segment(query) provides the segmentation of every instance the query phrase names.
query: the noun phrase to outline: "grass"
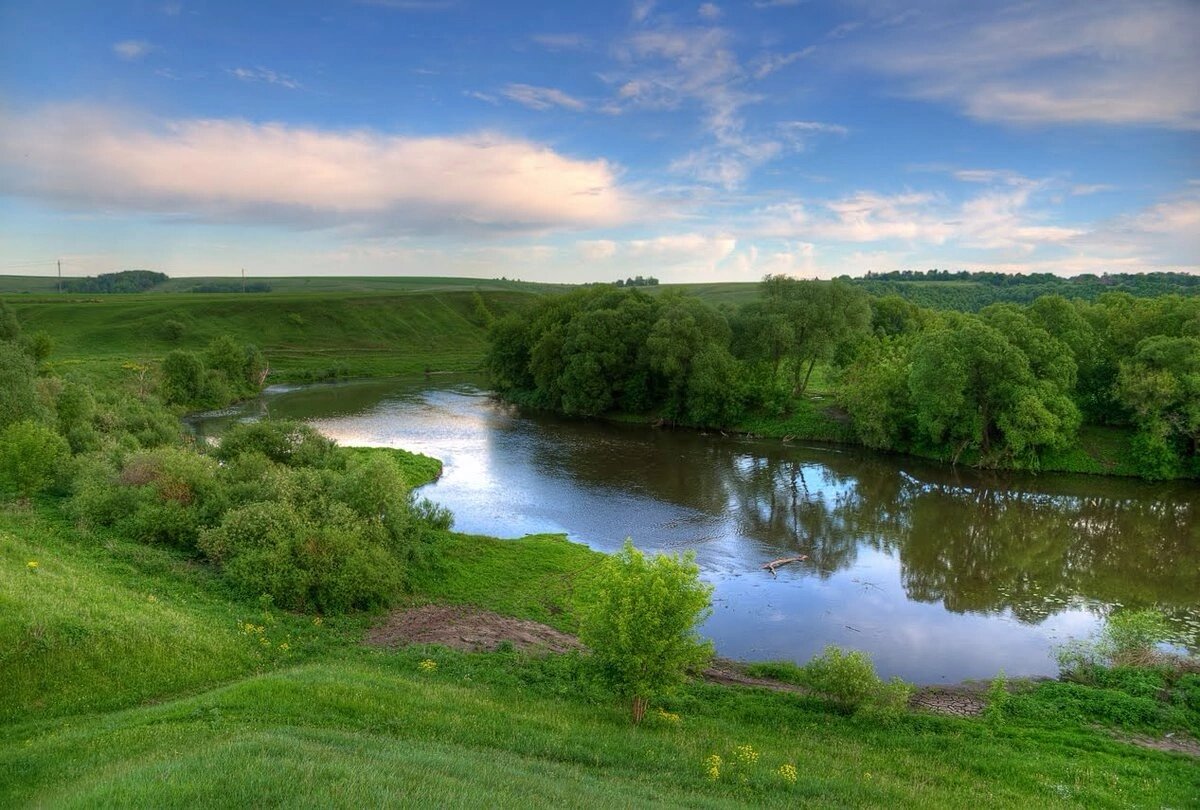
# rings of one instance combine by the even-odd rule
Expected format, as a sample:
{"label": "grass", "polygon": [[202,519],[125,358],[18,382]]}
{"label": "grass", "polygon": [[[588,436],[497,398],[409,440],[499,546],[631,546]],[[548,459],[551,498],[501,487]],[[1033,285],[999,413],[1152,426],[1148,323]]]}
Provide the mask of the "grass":
{"label": "grass", "polygon": [[[475,312],[475,292],[467,289],[442,290],[431,288],[389,293],[275,293],[244,295],[196,294],[151,294],[100,296],[6,297],[27,332],[46,331],[55,343],[49,367],[60,373],[106,367],[104,374],[118,374],[122,363],[154,363],[173,349],[201,350],[214,338],[225,333],[264,349],[273,372],[271,380],[390,375],[427,371],[471,371],[480,368],[487,347],[486,328]],[[527,304],[536,294],[515,289],[480,292],[490,312],[497,317]],[[182,327],[176,338],[171,323]]]}
{"label": "grass", "polygon": [[443,467],[441,460],[397,448],[371,447],[340,447],[339,452],[351,457],[365,457],[382,454],[391,457],[399,468],[403,477],[410,487],[414,489],[437,480],[441,475]]}
{"label": "grass", "polygon": [[[320,622],[232,596],[208,569],[175,552],[76,530],[49,500],[32,508],[0,509],[0,650],[4,650],[0,698],[0,806],[210,806],[361,805],[526,806],[532,804],[726,806],[1186,806],[1200,788],[1200,769],[1183,757],[1129,747],[1096,730],[1077,693],[1063,704],[1077,707],[1063,716],[1037,702],[1002,725],[913,715],[886,724],[841,713],[814,698],[693,683],[663,705],[683,720],[629,726],[624,705],[602,689],[579,656],[526,657],[518,653],[464,654],[430,646],[385,653],[357,644],[371,617],[326,618]],[[418,576],[416,599],[467,603],[571,629],[570,584],[598,555],[558,536],[512,541],[450,534],[443,541],[441,566]],[[721,780],[708,780],[703,761],[715,752],[727,760]],[[752,744],[759,762],[735,772],[734,749]],[[794,764],[800,777],[791,785],[775,769]],[[417,667],[427,657],[438,663],[433,673]]]}
{"label": "grass", "polygon": [[415,576],[414,588],[421,600],[471,605],[503,614],[543,622],[564,631],[577,629],[570,608],[574,578],[580,572],[597,563],[603,555],[557,535],[538,535],[526,537],[517,542],[482,536],[451,535],[438,550],[439,562],[432,568]]}

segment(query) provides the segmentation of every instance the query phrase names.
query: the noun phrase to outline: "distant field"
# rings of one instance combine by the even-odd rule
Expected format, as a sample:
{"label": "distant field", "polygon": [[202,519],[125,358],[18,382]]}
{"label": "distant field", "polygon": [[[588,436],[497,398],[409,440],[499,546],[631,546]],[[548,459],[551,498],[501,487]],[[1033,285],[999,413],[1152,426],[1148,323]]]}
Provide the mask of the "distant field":
{"label": "distant field", "polygon": [[[513,280],[411,276],[363,277],[246,277],[247,285],[260,284],[271,285],[270,293],[317,293],[338,292],[343,293],[480,290],[491,291],[550,292],[567,289],[569,285],[517,281]],[[0,275],[0,295],[44,293],[57,293],[57,279],[53,277]],[[190,292],[196,287],[207,284],[241,285],[241,276],[231,277],[185,277],[173,278],[141,295],[152,294]],[[232,294],[223,292],[218,294],[224,296]]]}
{"label": "distant field", "polygon": [[[474,291],[464,288],[440,290],[431,282],[423,289],[377,293],[323,292],[246,294],[155,294],[72,296],[5,295],[28,331],[44,330],[53,337],[55,347],[51,360],[62,371],[99,362],[154,361],[176,348],[199,350],[221,333],[261,347],[281,379],[332,376],[366,376],[438,370],[471,370],[479,367],[486,349],[486,323],[477,313]],[[536,299],[535,292],[515,290],[480,290],[480,294],[492,316],[501,316]]]}

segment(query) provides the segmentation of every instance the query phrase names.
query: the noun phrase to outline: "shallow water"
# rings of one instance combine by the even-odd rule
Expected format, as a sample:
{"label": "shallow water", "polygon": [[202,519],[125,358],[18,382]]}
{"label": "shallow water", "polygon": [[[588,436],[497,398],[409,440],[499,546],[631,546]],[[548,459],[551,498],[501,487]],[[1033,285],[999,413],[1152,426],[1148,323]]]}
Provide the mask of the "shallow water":
{"label": "shallow water", "polygon": [[[645,550],[694,551],[706,579],[715,585],[713,614],[702,629],[724,656],[748,660],[779,659],[806,660],[829,644],[868,651],[882,674],[927,684],[983,677],[1054,675],[1053,645],[1089,633],[1113,605],[1162,607],[1192,650],[1200,640],[1200,488],[1193,483],[1154,484],[1113,478],[985,474],[861,451],[574,420],[519,410],[490,398],[469,379],[436,378],[372,381],[270,390],[259,400],[229,411],[190,420],[199,434],[218,434],[229,421],[264,416],[304,419],[343,444],[402,447],[442,459],[445,474],[421,493],[452,510],[459,531],[508,537],[556,531],[601,550],[616,550],[627,535]],[[806,553],[808,561],[779,568],[777,578],[760,568],[769,559]]]}

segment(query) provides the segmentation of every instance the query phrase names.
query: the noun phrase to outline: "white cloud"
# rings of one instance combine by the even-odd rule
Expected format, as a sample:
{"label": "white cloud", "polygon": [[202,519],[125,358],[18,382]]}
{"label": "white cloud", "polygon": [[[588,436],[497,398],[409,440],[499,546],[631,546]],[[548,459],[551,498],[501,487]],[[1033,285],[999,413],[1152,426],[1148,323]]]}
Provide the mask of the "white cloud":
{"label": "white cloud", "polygon": [[289,89],[301,89],[301,84],[293,78],[264,67],[245,68],[241,67],[226,70],[228,74],[242,81],[272,84]]}
{"label": "white cloud", "polygon": [[812,205],[795,202],[771,206],[762,212],[758,230],[765,235],[849,243],[879,243],[902,242],[914,245],[939,246],[950,244],[969,249],[1000,250],[1027,255],[1041,247],[1069,242],[1084,233],[1081,229],[1045,223],[1044,217],[1029,210],[1030,199],[1037,187],[1029,184],[1012,186],[1006,177],[1001,177],[1002,187],[990,189],[954,206],[938,195],[913,192],[890,195],[864,191],[839,199],[819,201]]}
{"label": "white cloud", "polygon": [[560,90],[554,88],[533,86],[525,84],[509,84],[500,92],[503,96],[532,109],[539,110],[546,110],[555,107],[561,107],[576,111],[586,110],[586,104]]}
{"label": "white cloud", "polygon": [[1152,125],[1188,129],[1200,129],[1200,48],[1196,48],[1196,33],[1200,28],[1200,5],[1190,0],[1150,0],[1134,3],[1111,0],[1066,0],[1057,3],[1011,5],[977,4],[931,14],[889,30],[886,37],[865,37],[858,48],[848,50],[844,56],[858,65],[865,64],[902,79],[915,97],[949,101],[975,119],[1023,124],[1097,123],[1119,125]]}
{"label": "white cloud", "polygon": [[492,105],[498,105],[500,102],[496,96],[478,91],[463,91],[465,96],[476,99]]}
{"label": "white cloud", "polygon": [[1075,196],[1082,196],[1111,191],[1116,189],[1116,186],[1108,184],[1078,184],[1071,187],[1070,193]]}
{"label": "white cloud", "polygon": [[632,258],[670,265],[677,264],[698,264],[713,268],[731,255],[736,248],[737,242],[735,237],[724,235],[709,235],[697,233],[686,233],[659,236],[654,238],[628,241],[624,246],[622,252]]}
{"label": "white cloud", "polygon": [[617,249],[617,243],[611,240],[584,240],[576,243],[575,248],[580,257],[586,261],[601,261],[609,259],[616,255]]}
{"label": "white cloud", "polygon": [[9,191],[85,209],[179,214],[200,219],[243,223],[272,222],[311,227],[353,225],[377,230],[433,232],[460,229],[524,230],[597,227],[633,219],[641,210],[637,200],[618,185],[616,167],[602,159],[584,160],[568,157],[537,143],[494,134],[416,137],[391,135],[367,130],[334,131],[280,124],[259,124],[238,120],[200,119],[161,122],[141,121],[126,111],[61,106],[0,120],[0,179]]}
{"label": "white cloud", "polygon": [[809,46],[803,49],[783,54],[767,54],[754,61],[754,75],[756,79],[762,79],[801,59],[811,56],[815,51],[815,46]]}
{"label": "white cloud", "polygon": [[136,61],[141,59],[153,50],[153,46],[148,42],[140,40],[126,40],[115,43],[112,47],[113,52],[120,58],[127,61]]}
{"label": "white cloud", "polygon": [[706,21],[711,22],[715,21],[722,16],[722,12],[719,6],[711,2],[706,2],[700,5],[697,12],[700,18]]}
{"label": "white cloud", "polygon": [[636,0],[633,4],[631,14],[632,20],[636,23],[644,22],[651,14],[656,4],[655,0]]}
{"label": "white cloud", "polygon": [[672,163],[672,170],[688,174],[701,181],[731,188],[742,183],[751,170],[781,153],[782,143],[748,133],[741,108],[760,99],[743,89],[748,77],[731,46],[729,32],[715,27],[682,29],[661,25],[654,29],[635,32],[618,51],[625,68],[621,75],[608,79],[617,84],[617,98],[606,107],[606,111],[619,112],[627,108],[674,109],[693,104],[701,109],[704,128],[710,143],[692,150]]}

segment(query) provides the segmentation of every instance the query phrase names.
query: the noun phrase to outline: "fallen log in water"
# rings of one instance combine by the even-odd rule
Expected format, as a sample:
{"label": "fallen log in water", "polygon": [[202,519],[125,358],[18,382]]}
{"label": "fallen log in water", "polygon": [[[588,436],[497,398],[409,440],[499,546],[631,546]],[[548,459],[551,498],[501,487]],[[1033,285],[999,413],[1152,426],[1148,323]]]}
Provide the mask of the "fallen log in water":
{"label": "fallen log in water", "polygon": [[806,561],[808,559],[807,555],[800,555],[791,557],[777,559],[767,563],[762,566],[762,570],[769,570],[773,576],[777,576],[776,568],[790,563]]}

